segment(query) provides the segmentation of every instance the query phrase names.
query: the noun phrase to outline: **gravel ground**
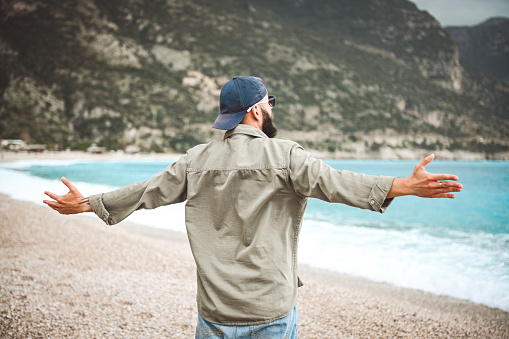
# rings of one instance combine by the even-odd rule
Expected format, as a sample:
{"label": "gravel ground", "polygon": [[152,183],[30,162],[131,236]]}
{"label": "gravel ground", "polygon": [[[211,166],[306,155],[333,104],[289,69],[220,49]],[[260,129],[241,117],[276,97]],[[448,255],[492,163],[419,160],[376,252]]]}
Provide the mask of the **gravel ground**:
{"label": "gravel ground", "polygon": [[[0,195],[0,338],[193,338],[196,319],[195,295],[196,291],[195,266],[185,235],[126,223],[110,228],[93,216],[62,216],[46,207],[19,201]],[[408,289],[397,288],[390,285],[301,266],[300,274],[305,284],[299,291],[299,334],[301,338],[509,338],[509,313],[469,302]]]}

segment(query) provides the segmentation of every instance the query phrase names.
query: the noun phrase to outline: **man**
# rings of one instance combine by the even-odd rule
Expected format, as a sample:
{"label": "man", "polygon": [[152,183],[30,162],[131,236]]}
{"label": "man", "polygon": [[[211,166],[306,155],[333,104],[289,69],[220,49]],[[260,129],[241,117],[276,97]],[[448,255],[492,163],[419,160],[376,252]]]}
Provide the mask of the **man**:
{"label": "man", "polygon": [[383,213],[395,197],[406,195],[451,198],[462,189],[462,185],[448,180],[459,180],[455,175],[427,173],[424,167],[433,160],[433,154],[417,164],[412,175],[407,178],[373,176],[336,170],[311,156],[293,141],[273,139],[277,131],[272,121],[275,97],[269,96],[262,79],[255,77],[235,77],[223,87],[220,96],[220,114],[212,127],[227,131],[222,139],[194,147],[164,171],[141,183],[135,183],[114,191],[85,198],[66,178],[61,180],[71,190],[63,196],[45,192],[52,200],[43,201],[62,214],[94,212],[109,225],[117,224],[137,209],[150,209],[187,200],[186,207],[186,226],[191,247],[197,266],[197,299],[199,315],[196,338],[241,338],[253,336],[259,338],[296,338],[298,318],[296,305],[297,289],[301,284],[297,274],[297,242],[308,197],[339,203]]}

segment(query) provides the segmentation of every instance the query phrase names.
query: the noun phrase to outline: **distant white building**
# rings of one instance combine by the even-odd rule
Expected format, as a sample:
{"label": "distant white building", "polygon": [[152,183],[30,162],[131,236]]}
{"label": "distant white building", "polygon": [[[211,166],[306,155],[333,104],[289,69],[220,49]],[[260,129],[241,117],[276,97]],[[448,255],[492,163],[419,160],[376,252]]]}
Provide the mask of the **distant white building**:
{"label": "distant white building", "polygon": [[134,145],[129,145],[125,147],[125,153],[131,154],[135,154],[140,152],[140,148],[138,146]]}
{"label": "distant white building", "polygon": [[95,144],[92,144],[91,146],[87,148],[87,152],[95,154],[99,154],[107,152],[105,147],[100,147]]}
{"label": "distant white building", "polygon": [[24,141],[19,139],[2,139],[1,142],[1,147],[12,151],[20,151],[21,149],[26,147],[26,145]]}

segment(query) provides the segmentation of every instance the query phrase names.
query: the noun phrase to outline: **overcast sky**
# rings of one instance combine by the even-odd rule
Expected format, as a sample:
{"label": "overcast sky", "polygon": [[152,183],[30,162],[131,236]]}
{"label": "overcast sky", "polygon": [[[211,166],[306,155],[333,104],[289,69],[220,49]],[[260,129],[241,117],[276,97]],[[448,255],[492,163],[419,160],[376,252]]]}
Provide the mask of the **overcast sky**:
{"label": "overcast sky", "polygon": [[488,18],[496,16],[501,17],[509,17],[509,0],[410,0],[417,5],[419,9],[428,11],[433,16],[440,22],[442,26],[470,26],[478,24],[484,21]]}

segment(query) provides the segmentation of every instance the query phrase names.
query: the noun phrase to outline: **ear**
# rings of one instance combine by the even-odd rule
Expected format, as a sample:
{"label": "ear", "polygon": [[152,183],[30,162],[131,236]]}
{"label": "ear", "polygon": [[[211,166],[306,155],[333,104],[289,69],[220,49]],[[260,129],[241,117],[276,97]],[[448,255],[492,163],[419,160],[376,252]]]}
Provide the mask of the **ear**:
{"label": "ear", "polygon": [[259,105],[255,105],[250,111],[246,113],[242,121],[240,122],[243,124],[249,125],[259,129],[262,130],[263,122],[263,113]]}
{"label": "ear", "polygon": [[256,104],[249,113],[251,113],[253,117],[254,120],[260,123],[260,126],[263,122],[263,114],[260,105]]}

